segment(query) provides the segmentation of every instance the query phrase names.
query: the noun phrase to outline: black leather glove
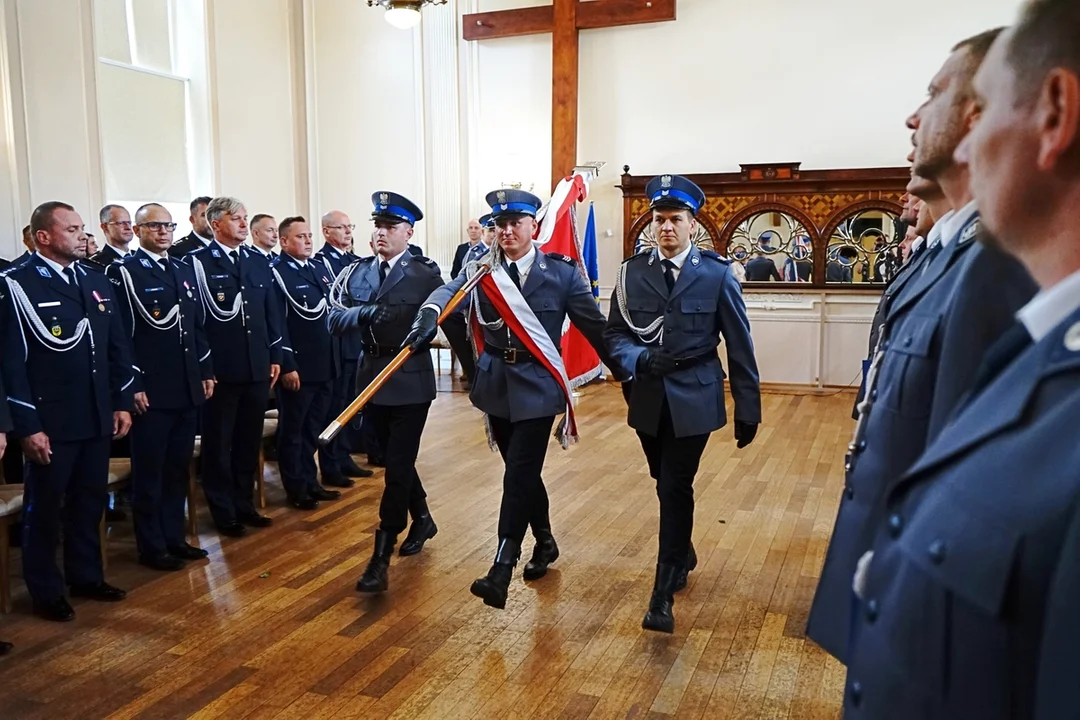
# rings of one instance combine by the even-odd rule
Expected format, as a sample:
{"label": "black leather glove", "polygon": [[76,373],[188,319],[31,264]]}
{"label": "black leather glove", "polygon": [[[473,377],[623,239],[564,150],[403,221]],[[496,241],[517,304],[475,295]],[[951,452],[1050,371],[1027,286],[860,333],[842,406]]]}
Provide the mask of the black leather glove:
{"label": "black leather glove", "polygon": [[400,348],[408,347],[414,352],[424,345],[429,343],[435,338],[437,333],[438,311],[430,307],[424,307],[418,312],[410,329]]}
{"label": "black leather glove", "polygon": [[362,303],[354,307],[356,322],[358,326],[362,328],[374,326],[385,322],[389,319],[390,311],[383,304],[376,302]]}
{"label": "black leather glove", "polygon": [[758,423],[751,423],[736,421],[734,423],[734,436],[737,441],[737,448],[742,449],[751,443],[755,437],[758,427]]}
{"label": "black leather glove", "polygon": [[637,373],[659,376],[663,376],[670,373],[675,370],[676,360],[674,356],[665,350],[658,348],[646,348],[638,358],[636,365]]}

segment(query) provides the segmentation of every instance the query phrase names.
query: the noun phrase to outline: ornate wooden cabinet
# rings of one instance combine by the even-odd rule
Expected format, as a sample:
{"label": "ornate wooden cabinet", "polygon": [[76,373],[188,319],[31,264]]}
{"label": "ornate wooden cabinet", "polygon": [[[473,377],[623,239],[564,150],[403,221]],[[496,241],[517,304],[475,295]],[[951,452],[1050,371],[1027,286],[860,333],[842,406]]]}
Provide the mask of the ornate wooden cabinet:
{"label": "ornate wooden cabinet", "polygon": [[[802,171],[799,163],[743,165],[740,173],[686,175],[703,189],[708,201],[698,216],[699,226],[693,241],[745,266],[748,272],[747,288],[787,287],[793,289],[869,289],[882,286],[900,266],[900,245],[904,231],[898,220],[903,195],[910,176],[908,167],[888,168]],[[655,246],[645,186],[653,176],[633,176],[625,165],[620,187],[624,197],[624,257]]]}

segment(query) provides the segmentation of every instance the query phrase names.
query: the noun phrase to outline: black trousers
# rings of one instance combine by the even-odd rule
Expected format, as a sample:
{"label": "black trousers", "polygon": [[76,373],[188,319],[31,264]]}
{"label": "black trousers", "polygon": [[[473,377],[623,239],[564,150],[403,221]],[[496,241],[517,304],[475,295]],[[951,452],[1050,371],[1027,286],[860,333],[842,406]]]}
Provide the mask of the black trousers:
{"label": "black trousers", "polygon": [[475,362],[472,347],[467,335],[467,324],[465,314],[461,312],[454,312],[443,321],[440,325],[453,351],[461,364],[463,372],[470,384],[475,376]]}
{"label": "black trousers", "polygon": [[692,535],[694,516],[694,497],[693,482],[700,463],[700,459],[709,439],[709,434],[696,435],[679,438],[675,436],[669,408],[665,398],[661,407],[661,418],[658,435],[654,437],[640,432],[637,433],[649,465],[650,473],[657,483],[657,493],[660,504],[660,522],[658,563],[683,567],[688,556]]}
{"label": "black trousers", "polygon": [[251,383],[218,383],[203,409],[202,457],[203,461],[203,489],[215,524],[224,525],[236,522],[238,516],[255,513],[253,494],[266,407],[268,402],[268,380]]}
{"label": "black trousers", "polygon": [[188,466],[193,453],[198,413],[198,408],[167,410],[151,408],[142,415],[134,415],[131,433],[132,465],[132,499],[133,519],[139,556],[150,558],[166,553],[169,549],[185,545],[184,510],[188,480]]}
{"label": "black trousers", "polygon": [[300,388],[294,392],[284,389],[279,383],[276,390],[279,415],[277,434],[277,452],[283,486],[290,498],[305,497],[319,485],[315,458],[318,436],[326,425],[327,411],[333,398],[334,381],[306,382],[301,378]]}
{"label": "black trousers", "polygon": [[503,483],[503,491],[499,522],[499,537],[512,539],[520,545],[529,525],[533,524],[534,533],[539,529],[550,529],[548,498],[542,479],[542,470],[555,416],[512,422],[506,418],[488,416],[492,432],[505,464]]}
{"label": "black trousers", "polygon": [[[324,476],[341,475],[343,466],[350,453],[359,452],[361,444],[360,435],[361,417],[354,418],[342,429],[332,442],[319,448],[318,453],[319,468]],[[353,360],[342,363],[342,371],[338,378],[332,382],[331,396],[327,406],[327,412],[320,432],[344,410],[356,396],[354,387],[358,361]]]}
{"label": "black trousers", "polygon": [[[99,528],[106,507],[110,444],[112,439],[107,436],[78,442],[50,441],[52,453],[48,466],[27,461],[23,526],[23,568],[25,581],[32,598],[36,603],[48,603],[63,596],[65,580],[68,585],[94,585],[104,581]],[[56,551],[62,528],[64,571],[62,576],[56,564]]]}
{"label": "black trousers", "polygon": [[395,406],[369,404],[365,409],[365,421],[371,423],[373,430],[385,452],[385,486],[380,505],[380,528],[393,536],[405,530],[410,515],[414,518],[427,512],[426,494],[415,468],[422,435],[431,403],[421,403]]}

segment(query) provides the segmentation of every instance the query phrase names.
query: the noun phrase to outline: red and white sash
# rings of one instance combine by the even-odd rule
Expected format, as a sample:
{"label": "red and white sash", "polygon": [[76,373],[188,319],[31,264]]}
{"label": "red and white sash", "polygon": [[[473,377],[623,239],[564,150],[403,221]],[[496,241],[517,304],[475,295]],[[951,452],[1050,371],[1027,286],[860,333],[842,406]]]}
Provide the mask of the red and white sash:
{"label": "red and white sash", "polygon": [[[553,343],[542,325],[507,272],[500,263],[493,272],[482,278],[480,285],[508,328],[534,357],[538,359],[559,383],[567,403],[567,410],[562,422],[557,429],[555,435],[564,449],[579,440],[572,398],[572,390],[559,349]],[[484,351],[483,332],[475,311],[471,314],[473,340],[478,354]]]}

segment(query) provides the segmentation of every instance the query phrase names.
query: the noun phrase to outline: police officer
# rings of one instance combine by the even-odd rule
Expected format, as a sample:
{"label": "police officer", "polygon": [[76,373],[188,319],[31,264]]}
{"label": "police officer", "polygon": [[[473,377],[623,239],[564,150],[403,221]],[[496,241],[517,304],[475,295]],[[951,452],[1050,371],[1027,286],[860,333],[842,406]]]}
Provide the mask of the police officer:
{"label": "police officer", "polygon": [[103,270],[113,263],[122,260],[131,254],[130,244],[134,235],[130,214],[124,207],[114,204],[108,204],[101,208],[99,215],[100,224],[106,243],[100,250],[87,258],[89,262]]}
{"label": "police officer", "polygon": [[[424,217],[420,209],[406,197],[387,190],[372,195],[376,255],[348,268],[343,279],[346,291],[341,304],[330,310],[330,328],[337,335],[361,330],[365,345],[356,380],[358,392],[368,385],[396,357],[422,301],[443,284],[438,266],[429,259],[412,255],[407,249],[416,223]],[[365,422],[370,422],[386,455],[385,487],[380,504],[380,528],[376,531],[374,553],[356,587],[360,592],[382,592],[388,588],[388,566],[398,534],[404,531],[409,515],[414,522],[399,551],[402,556],[417,554],[438,531],[426,504],[426,494],[414,465],[430,406],[436,395],[434,370],[430,353],[420,347],[377,393],[366,407]]]}
{"label": "police officer", "polygon": [[628,390],[629,423],[638,433],[657,487],[660,504],[659,552],[652,598],[641,627],[668,633],[674,632],[673,594],[684,586],[697,560],[691,542],[694,509],[693,482],[710,433],[725,426],[724,373],[716,350],[722,339],[727,344],[731,391],[735,402],[734,435],[740,449],[752,442],[761,419],[759,376],[741,286],[726,261],[713,252],[700,250],[690,242],[696,228],[695,216],[706,200],[696,183],[675,174],[653,178],[646,187],[652,210],[652,225],[658,249],[630,257],[620,268],[605,337],[622,366],[635,369],[633,381]]}
{"label": "police officer", "polygon": [[174,257],[183,257],[210,244],[213,239],[213,233],[207,220],[207,209],[212,198],[205,196],[201,196],[192,200],[189,205],[190,214],[189,219],[193,230],[186,236],[177,241],[169,250],[169,254]]}
{"label": "police officer", "polygon": [[107,267],[106,274],[116,287],[124,327],[133,344],[135,377],[135,415],[132,428],[132,504],[139,563],[154,569],[168,571],[183,569],[185,560],[197,560],[207,556],[207,552],[186,542],[184,527],[184,509],[188,480],[188,466],[192,456],[199,409],[213,393],[213,367],[195,273],[190,264],[167,255],[175,225],[168,210],[157,204],[147,204],[136,211],[136,227],[140,247],[130,256]]}
{"label": "police officer", "polygon": [[[498,229],[498,244],[488,256],[496,269],[485,285],[496,290],[478,289],[474,297],[477,320],[483,327],[483,352],[478,359],[476,376],[469,398],[485,415],[505,464],[498,547],[493,565],[486,576],[472,583],[471,592],[492,607],[504,608],[512,573],[519,558],[521,544],[535,505],[547,501],[541,474],[551,430],[557,414],[568,413],[557,434],[565,445],[572,441],[575,432],[572,406],[568,406],[570,392],[559,352],[564,319],[568,316],[617,376],[622,376],[621,366],[610,360],[602,339],[605,320],[598,309],[589,284],[569,257],[541,252],[531,241],[538,224],[535,218],[542,201],[530,193],[518,190],[495,190],[486,196]],[[435,337],[439,312],[477,269],[475,262],[449,284],[433,292],[418,314],[404,344],[418,349]],[[509,309],[504,316],[492,301],[496,294],[506,300]],[[530,335],[525,328],[541,326],[544,334]],[[529,346],[540,349],[540,357],[527,350]]]}
{"label": "police officer", "polygon": [[886,499],[892,487],[948,423],[963,395],[972,387],[979,363],[990,346],[1012,323],[1015,314],[1037,290],[1027,271],[1013,258],[978,241],[980,213],[969,188],[970,168],[954,160],[955,150],[979,114],[972,88],[972,78],[1000,30],[992,30],[959,43],[930,85],[937,89],[907,122],[915,131],[915,152],[911,190],[929,198],[933,189],[944,194],[953,210],[935,224],[932,243],[913,274],[888,304],[873,364],[867,374],[867,389],[846,465],[845,485],[808,623],[808,635],[841,662],[846,662],[853,614],[860,612],[851,584],[860,559],[870,549],[876,533],[887,522]]}
{"label": "police officer", "polygon": [[[372,477],[373,472],[357,465],[349,454],[359,450],[363,443],[361,439],[360,419],[356,419],[340,432],[333,441],[319,448],[319,462],[324,485],[336,487],[350,487],[354,485],[352,478]],[[314,257],[315,261],[323,264],[330,276],[332,282],[341,278],[344,271],[360,259],[352,251],[352,232],[355,227],[348,215],[340,211],[330,211],[323,216],[321,222],[325,243]],[[340,334],[341,370],[334,386],[326,424],[338,416],[354,398],[353,390],[356,378],[357,363],[364,346],[360,330]],[[334,287],[333,301],[340,303],[345,288],[339,281]]]}
{"label": "police officer", "polygon": [[216,386],[202,413],[203,488],[218,532],[231,537],[244,536],[246,527],[267,527],[273,522],[256,511],[253,501],[253,488],[269,391],[277,383],[282,357],[281,321],[273,290],[273,278],[265,258],[242,243],[248,234],[247,211],[238,199],[220,196],[208,203],[206,214],[215,239],[207,246],[190,254],[206,316],[206,331],[213,355]]}
{"label": "police officer", "polygon": [[[463,306],[446,318],[441,325],[443,332],[460,363],[467,383],[471,383],[475,375],[475,362],[474,351],[468,337],[468,321],[467,306]],[[470,240],[474,231],[472,223],[478,223],[475,229],[477,236],[476,241],[471,243],[463,243],[455,260],[455,265],[459,267],[458,271],[451,274],[456,277],[468,262],[478,262],[490,249],[490,236],[494,234],[488,228],[494,229],[494,223],[489,213],[476,221],[471,221],[469,226]]]}
{"label": "police officer", "polygon": [[[69,584],[71,596],[104,601],[121,601],[126,593],[104,582],[98,525],[105,511],[110,441],[126,435],[131,425],[133,373],[129,347],[110,283],[101,273],[88,272],[76,262],[86,254],[83,221],[70,205],[51,201],[36,208],[31,221],[38,252],[23,264],[7,271],[0,295],[0,335],[3,339],[0,366],[13,422],[13,437],[18,438],[28,461],[22,548],[24,576],[37,613],[48,620],[68,621],[75,615],[64,594],[64,583]],[[55,566],[56,545],[62,525],[64,536],[64,574]]]}
{"label": "police officer", "polygon": [[853,584],[863,601],[854,621],[845,696],[844,718],[955,718],[1056,720],[1077,717],[1080,695],[1076,681],[1080,552],[1080,479],[1076,441],[1061,436],[1062,429],[1080,424],[1080,231],[1075,219],[1080,187],[1080,45],[1080,6],[1071,0],[1025,3],[1018,22],[997,39],[975,77],[980,119],[955,152],[958,162],[970,164],[972,190],[989,236],[1029,270],[1041,288],[985,355],[967,399],[961,401],[952,419],[888,492],[884,522],[876,532],[872,554]]}
{"label": "police officer", "polygon": [[273,262],[279,255],[277,248],[279,244],[279,231],[278,224],[273,217],[266,214],[256,214],[251,220],[250,224],[252,244],[252,248],[264,256],[268,262]]}
{"label": "police officer", "polygon": [[276,391],[280,416],[277,439],[279,466],[289,506],[303,510],[314,510],[320,501],[338,499],[341,493],[327,490],[319,484],[315,461],[318,436],[325,424],[335,382],[340,371],[340,341],[329,332],[326,316],[332,279],[325,266],[312,260],[313,247],[310,227],[303,217],[287,217],[278,228],[283,253],[273,264],[274,288],[285,335],[282,358],[282,375]]}

